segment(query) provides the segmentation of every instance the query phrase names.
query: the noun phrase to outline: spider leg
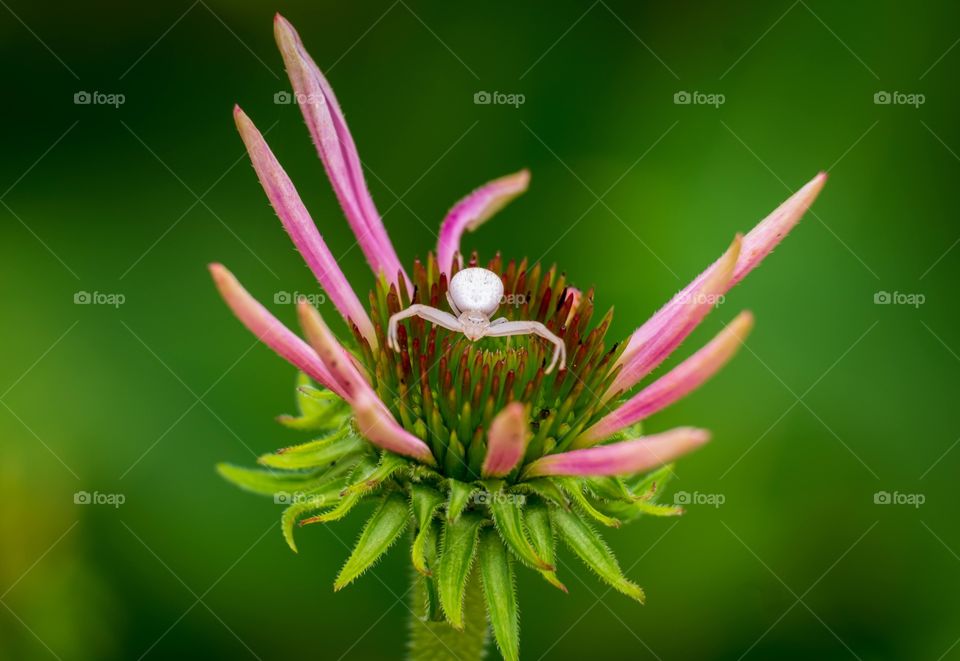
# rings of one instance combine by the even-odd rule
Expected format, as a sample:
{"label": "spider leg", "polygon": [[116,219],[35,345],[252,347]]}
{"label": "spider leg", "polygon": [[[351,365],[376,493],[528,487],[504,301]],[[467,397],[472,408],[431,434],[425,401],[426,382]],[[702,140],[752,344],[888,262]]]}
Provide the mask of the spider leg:
{"label": "spider leg", "polygon": [[499,325],[508,321],[509,320],[505,317],[501,317],[491,321],[490,324],[492,326]]}
{"label": "spider leg", "polygon": [[432,307],[420,304],[414,304],[390,317],[388,324],[387,342],[389,347],[395,351],[400,351],[397,333],[398,321],[408,318],[418,316],[434,324],[455,332],[462,332],[463,328],[459,320],[449,313]]}
{"label": "spider leg", "polygon": [[487,330],[486,336],[497,337],[526,334],[534,334],[551,342],[554,346],[553,358],[545,371],[548,375],[560,360],[560,369],[565,369],[566,349],[564,341],[549,330],[542,323],[534,321],[504,321],[500,323],[498,318]]}

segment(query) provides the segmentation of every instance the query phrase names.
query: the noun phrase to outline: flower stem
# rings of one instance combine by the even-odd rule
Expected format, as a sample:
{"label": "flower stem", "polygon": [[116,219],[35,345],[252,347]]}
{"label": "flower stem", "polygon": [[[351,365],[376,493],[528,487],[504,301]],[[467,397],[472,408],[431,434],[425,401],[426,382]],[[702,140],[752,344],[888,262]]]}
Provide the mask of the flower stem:
{"label": "flower stem", "polygon": [[464,615],[465,626],[463,631],[456,630],[445,621],[436,600],[436,593],[428,597],[428,580],[414,571],[410,623],[409,652],[408,661],[479,661],[484,658],[488,634],[484,603],[480,584],[475,575],[471,580],[465,594]]}

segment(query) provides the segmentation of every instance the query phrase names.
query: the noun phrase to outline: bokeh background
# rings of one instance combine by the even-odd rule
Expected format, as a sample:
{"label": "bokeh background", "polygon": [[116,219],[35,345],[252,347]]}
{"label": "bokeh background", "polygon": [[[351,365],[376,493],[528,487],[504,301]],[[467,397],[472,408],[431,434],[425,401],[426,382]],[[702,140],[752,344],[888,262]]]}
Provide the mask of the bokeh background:
{"label": "bokeh background", "polygon": [[[953,3],[783,1],[764,3],[549,2],[284,2],[42,3],[2,0],[0,10],[4,136],[0,175],[0,588],[0,659],[393,659],[404,652],[407,556],[397,549],[364,580],[335,596],[330,584],[364,517],[299,531],[300,555],[291,554],[280,537],[277,505],[234,490],[214,474],[216,461],[252,463],[257,454],[300,440],[271,419],[292,409],[293,369],[253,341],[219,301],[204,267],[221,260],[283,319],[294,324],[293,306],[272,303],[277,293],[318,291],[263,197],[231,121],[231,104],[240,103],[268,137],[356,288],[364,291],[371,276],[348,231],[296,107],[274,101],[289,86],[272,40],[272,12],[281,11],[296,25],[345,106],[379,209],[403,259],[426,254],[445,209],[477,184],[527,166],[534,172],[530,191],[467,241],[471,248],[560,264],[575,285],[596,285],[598,307],[617,307],[611,336],[625,336],[728,245],[822,168],[831,179],[811,213],[762,268],[737,287],[680,353],[685,355],[745,307],[755,311],[758,327],[737,359],[707,387],[655,418],[651,430],[692,423],[714,430],[714,442],[680,463],[675,487],[695,500],[681,519],[645,520],[607,536],[631,576],[648,590],[648,606],[613,596],[569,555],[561,565],[572,594],[563,597],[530,572],[520,575],[523,657],[557,659],[602,655],[647,659],[960,659],[960,525],[957,511],[960,429],[955,420],[960,359],[956,284],[960,275],[958,239],[960,9]],[[477,92],[523,95],[522,104],[476,104]],[[75,504],[77,492],[95,493],[100,504]]]}

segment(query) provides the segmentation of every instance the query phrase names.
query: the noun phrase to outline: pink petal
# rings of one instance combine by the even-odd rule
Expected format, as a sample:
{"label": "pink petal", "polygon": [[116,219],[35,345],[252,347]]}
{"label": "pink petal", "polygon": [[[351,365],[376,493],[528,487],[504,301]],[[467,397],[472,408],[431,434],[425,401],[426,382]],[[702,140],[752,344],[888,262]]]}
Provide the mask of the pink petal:
{"label": "pink petal", "polygon": [[685,396],[713,376],[737,351],[753,326],[753,315],[749,312],[742,312],[713,339],[701,349],[588,429],[573,444],[573,448],[582,448],[591,446],[617,432],[646,418]]}
{"label": "pink petal", "polygon": [[345,393],[336,380],[313,349],[300,338],[288,329],[251,296],[224,266],[215,263],[208,267],[222,297],[240,321],[256,336],[279,355],[321,384],[341,396],[345,398]]}
{"label": "pink petal", "polygon": [[437,258],[441,271],[449,273],[453,265],[454,256],[460,249],[460,240],[465,231],[474,231],[481,225],[516,197],[526,191],[530,177],[529,171],[525,169],[516,173],[491,181],[472,192],[454,205],[442,222],[437,247]]}
{"label": "pink petal", "polygon": [[352,404],[361,395],[376,398],[374,392],[357,367],[348,351],[342,346],[326,324],[317,310],[304,299],[298,302],[298,314],[301,326],[307,339],[344,393],[344,398]]}
{"label": "pink petal", "polygon": [[299,301],[298,306],[299,317],[306,336],[330,370],[338,384],[346,393],[345,397],[355,412],[358,427],[363,435],[371,442],[394,453],[412,457],[431,465],[435,463],[430,448],[421,440],[402,428],[360,373],[348,352],[339,343],[315,308],[305,301]]}
{"label": "pink petal", "polygon": [[528,478],[540,476],[599,476],[624,475],[645,471],[668,462],[697,448],[709,440],[709,433],[705,430],[686,427],[675,429],[659,434],[621,442],[546,456],[529,465],[521,477]]}
{"label": "pink petal", "polygon": [[412,457],[428,465],[436,465],[430,447],[420,439],[401,427],[385,408],[380,400],[363,393],[351,403],[356,416],[357,427],[363,436],[376,445],[396,454]]}
{"label": "pink petal", "polygon": [[357,150],[337,100],[329,84],[307,52],[293,26],[278,13],[275,19],[275,37],[283,58],[299,105],[340,204],[374,273],[383,273],[391,283],[396,283],[400,272],[409,290],[410,285],[367,188]]}
{"label": "pink petal", "polygon": [[[732,275],[719,294],[723,294],[740,281],[764,259],[794,227],[816,198],[826,181],[827,173],[821,172],[784,202],[744,237],[742,248]],[[634,356],[664,325],[668,325],[674,311],[669,303],[633,334],[619,360],[623,364],[630,362]],[[721,265],[721,258],[699,276],[674,298],[688,297],[700,288],[704,281],[712,275]],[[631,388],[645,373],[628,373],[624,369],[616,380],[608,395]]]}
{"label": "pink petal", "polygon": [[494,419],[489,428],[487,453],[482,468],[482,477],[503,477],[510,473],[523,458],[529,438],[529,432],[524,407],[520,402],[514,402],[505,407]]}
{"label": "pink petal", "polygon": [[281,221],[299,251],[336,308],[348,323],[354,323],[373,348],[377,346],[376,334],[365,309],[352,289],[317,229],[291,181],[248,116],[237,106],[234,110],[235,121],[261,183]]}
{"label": "pink petal", "polygon": [[684,289],[634,333],[630,342],[635,348],[631,351],[630,344],[618,361],[622,368],[607,392],[606,397],[611,397],[632,387],[671,354],[703,319],[727,289],[741,250],[742,238],[738,235],[727,251],[708,272],[707,277],[696,280],[697,287]]}

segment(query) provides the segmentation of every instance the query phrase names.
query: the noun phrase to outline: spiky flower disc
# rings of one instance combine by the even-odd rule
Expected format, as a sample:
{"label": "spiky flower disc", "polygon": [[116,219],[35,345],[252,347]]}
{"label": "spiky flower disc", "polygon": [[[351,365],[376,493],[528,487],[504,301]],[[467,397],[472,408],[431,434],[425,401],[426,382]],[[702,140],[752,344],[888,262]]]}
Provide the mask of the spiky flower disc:
{"label": "spiky flower disc", "polygon": [[[422,578],[423,620],[469,629],[471,604],[481,590],[498,649],[507,660],[519,657],[515,566],[524,565],[564,592],[553,546],[557,538],[612,588],[642,603],[643,591],[626,577],[594,526],[617,527],[642,515],[679,515],[679,508],[657,502],[673,470],[669,462],[708,441],[707,431],[685,427],[641,437],[640,422],[701,385],[731,358],[753,324],[750,312],[738,314],[712,341],[665,374],[632,394],[633,389],[679,346],[725,293],[761,262],[799,220],[826,180],[820,173],[745,236],[737,235],[725,253],[622,343],[606,341],[612,310],[595,320],[594,291],[574,288],[562,271],[497,254],[483,264],[475,253],[465,263],[459,251],[462,234],[475,229],[529,186],[526,170],[489,182],[457,203],[442,222],[436,252],[414,263],[410,276],[402,267],[366,187],[356,149],[334,94],[290,24],[277,16],[276,36],[302,111],[341,206],[375,275],[365,306],[347,282],[290,180],[250,119],[237,107],[234,117],[259,178],[280,220],[351,332],[342,343],[314,307],[301,300],[297,309],[306,342],[280,323],[220,264],[210,266],[216,285],[236,316],[260,339],[301,371],[296,393],[300,414],[279,418],[286,427],[311,434],[311,440],[260,457],[258,470],[222,463],[220,473],[233,483],[287,505],[282,515],[283,536],[295,552],[294,526],[338,521],[363,501],[374,501],[373,512],[333,585],[338,591],[363,574],[409,529],[411,562]],[[447,310],[447,283],[463,266],[482,266],[500,277],[505,291],[499,312],[509,320],[540,321],[566,344],[567,368],[547,374],[551,347],[535,336],[490,337],[475,341],[415,317],[400,323],[398,351],[387,345],[389,317],[415,303]],[[483,632],[470,639],[482,648]]]}

